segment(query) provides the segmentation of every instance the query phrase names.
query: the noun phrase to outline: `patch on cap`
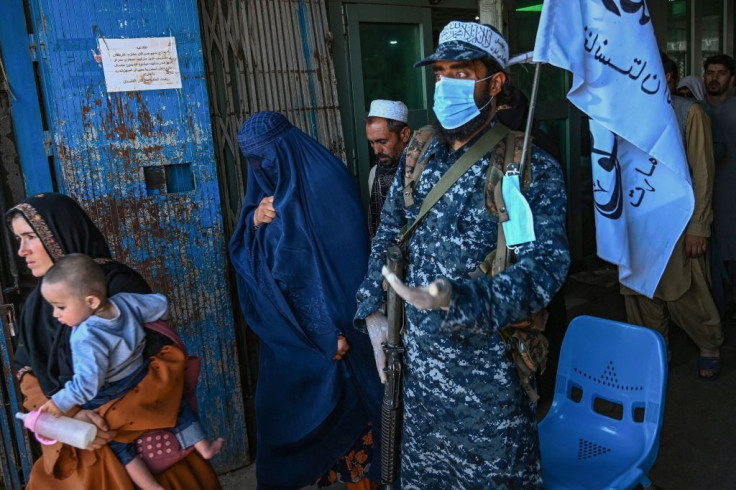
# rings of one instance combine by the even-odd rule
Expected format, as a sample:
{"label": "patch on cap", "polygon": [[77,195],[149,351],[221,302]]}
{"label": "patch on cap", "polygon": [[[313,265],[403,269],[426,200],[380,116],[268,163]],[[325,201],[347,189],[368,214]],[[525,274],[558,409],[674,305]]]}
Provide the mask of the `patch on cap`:
{"label": "patch on cap", "polygon": [[439,44],[436,52],[417,63],[413,66],[422,66],[439,60],[454,61],[466,61],[481,58],[485,56],[490,56],[504,69],[508,68],[509,46],[504,37],[492,26],[470,22],[452,21],[444,27],[439,36]]}

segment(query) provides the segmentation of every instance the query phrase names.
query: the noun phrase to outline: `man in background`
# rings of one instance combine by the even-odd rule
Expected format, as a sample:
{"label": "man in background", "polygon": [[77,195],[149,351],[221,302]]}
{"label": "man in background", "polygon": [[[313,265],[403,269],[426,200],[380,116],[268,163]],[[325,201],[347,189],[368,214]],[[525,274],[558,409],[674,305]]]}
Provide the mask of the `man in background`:
{"label": "man in background", "polygon": [[675,95],[678,79],[677,64],[661,51],[662,62],[672,99],[672,104],[682,135],[691,176],[695,201],[694,210],[686,229],[674,249],[654,295],[651,299],[622,286],[628,322],[657,330],[667,341],[670,319],[684,330],[700,350],[697,366],[699,377],[707,379],[716,379],[720,370],[720,355],[719,348],[724,339],[720,316],[710,291],[707,262],[708,240],[711,235],[713,182],[715,170],[710,120],[704,110],[695,100]]}
{"label": "man in background", "polygon": [[409,140],[411,131],[407,123],[408,119],[408,109],[404,102],[378,99],[371,102],[370,110],[365,124],[366,136],[373,151],[376,159],[376,164],[371,169],[368,182],[370,194],[369,217],[369,229],[371,237],[375,235],[380,219],[381,211],[389,189],[394,178],[400,157]]}
{"label": "man in background", "polygon": [[725,53],[708,57],[704,63],[704,81],[706,92],[706,102],[711,108],[714,122],[718,125],[723,133],[726,144],[726,156],[717,162],[714,189],[713,205],[714,217],[713,228],[712,263],[714,298],[724,318],[728,318],[728,310],[733,308],[732,292],[736,279],[736,207],[736,194],[733,189],[736,184],[736,98],[730,93],[736,75],[734,59]]}

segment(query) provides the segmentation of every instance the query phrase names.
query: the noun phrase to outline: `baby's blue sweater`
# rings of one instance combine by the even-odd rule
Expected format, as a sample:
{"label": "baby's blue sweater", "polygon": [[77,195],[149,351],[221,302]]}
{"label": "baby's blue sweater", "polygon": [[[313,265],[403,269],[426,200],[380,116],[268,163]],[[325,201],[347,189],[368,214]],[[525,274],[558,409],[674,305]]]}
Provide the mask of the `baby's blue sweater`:
{"label": "baby's blue sweater", "polygon": [[119,293],[109,299],[119,312],[113,319],[104,319],[94,315],[72,329],[70,340],[74,375],[52,398],[61,411],[65,412],[76,405],[80,405],[93,399],[104,384],[120,380],[136,371],[142,365],[145,342],[145,334],[142,324],[168,318],[168,302],[165,296],[158,294],[145,294]]}

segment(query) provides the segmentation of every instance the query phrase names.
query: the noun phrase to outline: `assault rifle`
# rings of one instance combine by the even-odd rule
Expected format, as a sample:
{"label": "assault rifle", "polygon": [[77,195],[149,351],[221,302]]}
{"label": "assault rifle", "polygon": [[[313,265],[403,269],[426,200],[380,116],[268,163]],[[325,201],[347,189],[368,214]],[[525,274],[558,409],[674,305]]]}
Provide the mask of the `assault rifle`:
{"label": "assault rifle", "polygon": [[[404,319],[404,301],[389,285],[387,293],[386,312],[388,323],[387,341],[383,344],[386,360],[384,371],[387,377],[381,411],[381,475],[382,483],[389,489],[398,477],[400,462],[401,431],[403,414],[402,377],[402,361],[404,350],[401,333]],[[397,244],[393,244],[388,247],[387,254],[387,268],[403,281],[405,263],[402,250]]]}

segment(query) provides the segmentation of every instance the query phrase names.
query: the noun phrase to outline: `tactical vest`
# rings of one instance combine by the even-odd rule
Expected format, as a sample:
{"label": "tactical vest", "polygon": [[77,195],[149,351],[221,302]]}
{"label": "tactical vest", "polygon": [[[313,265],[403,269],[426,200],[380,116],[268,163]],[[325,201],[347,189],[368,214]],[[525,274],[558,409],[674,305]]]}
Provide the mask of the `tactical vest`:
{"label": "tactical vest", "polygon": [[[514,262],[515,257],[512,251],[507,248],[502,223],[510,219],[503,203],[502,184],[504,175],[519,173],[524,141],[524,132],[511,131],[493,149],[484,187],[485,205],[487,210],[498,219],[498,235],[497,248],[491,251],[480,265],[470,274],[471,278],[496,275]],[[543,309],[527,320],[500,328],[499,333],[506,344],[509,357],[515,364],[522,386],[532,401],[537,401],[539,397],[531,383],[532,372],[544,372],[548,353],[548,342],[543,333],[547,319],[547,312]],[[436,130],[431,126],[425,126],[415,131],[406,149],[403,196],[405,207],[414,205],[414,193],[429,158],[425,154],[433,139]],[[520,181],[522,190],[526,190],[531,183],[531,150],[527,154],[524,174]]]}
{"label": "tactical vest", "polygon": [[[499,214],[498,207],[493,203],[497,201],[495,197],[495,188],[501,177],[509,170],[518,172],[523,146],[524,132],[510,131],[509,135],[495,147],[487,175],[485,188],[486,206],[490,213],[498,218]],[[405,206],[408,207],[414,204],[413,194],[428,160],[425,154],[435,134],[435,128],[431,126],[425,126],[416,130],[407,146],[405,160],[404,184],[403,195]],[[531,152],[527,157],[526,171],[521,183],[524,190],[531,184]]]}

